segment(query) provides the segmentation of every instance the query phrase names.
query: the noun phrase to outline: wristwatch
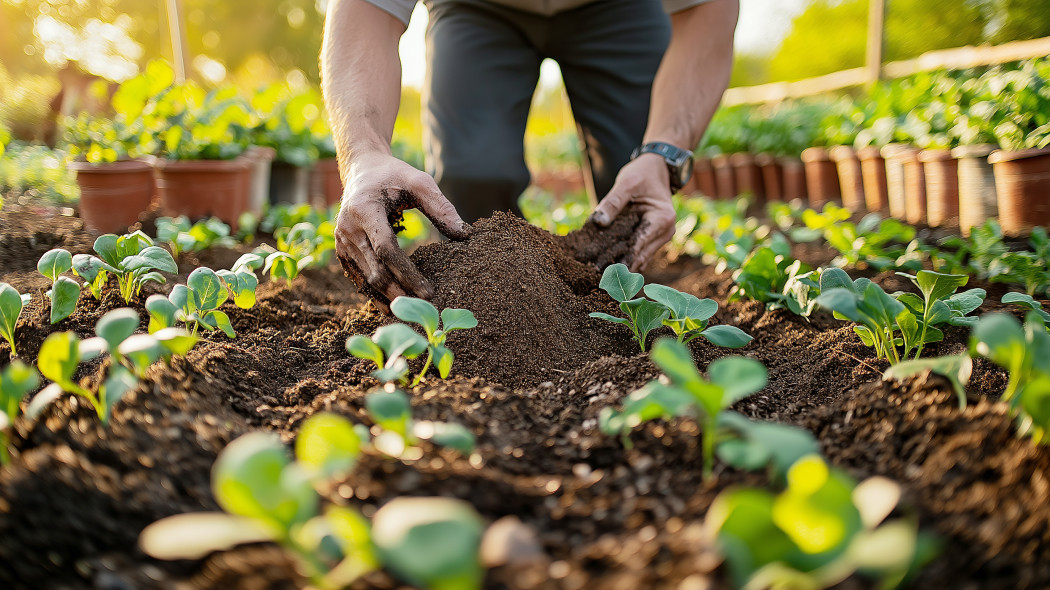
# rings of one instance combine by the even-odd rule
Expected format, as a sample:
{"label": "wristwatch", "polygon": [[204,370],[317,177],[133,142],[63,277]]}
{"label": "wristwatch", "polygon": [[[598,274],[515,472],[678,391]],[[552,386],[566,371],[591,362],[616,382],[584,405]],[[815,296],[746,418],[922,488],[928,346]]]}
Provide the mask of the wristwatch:
{"label": "wristwatch", "polygon": [[631,161],[644,153],[654,153],[662,156],[668,166],[671,192],[676,194],[689,180],[693,172],[693,155],[691,151],[682,149],[670,144],[662,142],[649,142],[635,149],[631,156]]}

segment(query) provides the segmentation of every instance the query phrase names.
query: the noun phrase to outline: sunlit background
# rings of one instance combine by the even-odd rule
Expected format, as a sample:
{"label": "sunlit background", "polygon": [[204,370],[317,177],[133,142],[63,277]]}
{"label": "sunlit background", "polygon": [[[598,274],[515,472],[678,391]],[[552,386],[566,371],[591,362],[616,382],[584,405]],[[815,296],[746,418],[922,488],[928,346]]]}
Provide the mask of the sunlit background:
{"label": "sunlit background", "polygon": [[[7,128],[15,141],[54,143],[47,123],[58,112],[105,111],[105,100],[95,100],[83,90],[98,80],[116,84],[136,74],[153,58],[173,59],[167,0],[0,0],[0,126]],[[327,0],[179,0],[185,34],[188,75],[206,87],[231,83],[249,93],[278,80],[300,89],[318,85],[317,61]],[[741,0],[741,18],[736,32],[737,54],[732,86],[745,86],[810,77],[864,65],[867,36],[868,0]],[[890,61],[914,57],[930,50],[1050,36],[1050,11],[1045,0],[887,0],[884,59]],[[546,62],[526,138],[529,167],[536,173],[580,166],[574,126],[555,63]],[[419,89],[426,72],[424,38],[428,14],[420,4],[401,43],[404,89],[395,138],[402,156],[422,167]]]}

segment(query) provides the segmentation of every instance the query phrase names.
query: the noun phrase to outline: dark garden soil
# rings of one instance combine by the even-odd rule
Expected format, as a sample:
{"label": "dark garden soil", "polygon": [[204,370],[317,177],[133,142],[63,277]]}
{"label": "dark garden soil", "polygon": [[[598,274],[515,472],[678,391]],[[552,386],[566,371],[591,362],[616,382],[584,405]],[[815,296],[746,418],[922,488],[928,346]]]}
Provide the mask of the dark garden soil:
{"label": "dark garden soil", "polygon": [[[480,326],[449,337],[456,359],[450,380],[429,379],[411,391],[416,419],[459,421],[478,436],[478,450],[468,457],[423,443],[421,456],[394,460],[369,450],[349,477],[331,490],[330,501],[359,507],[367,516],[396,495],[444,495],[468,499],[488,521],[518,527],[523,539],[510,562],[489,570],[487,588],[695,589],[726,586],[725,577],[701,524],[714,496],[731,485],[765,485],[767,477],[717,466],[714,479],[702,480],[697,424],[691,420],[651,423],[631,434],[633,450],[597,431],[597,414],[659,374],[622,327],[590,319],[587,313],[616,309],[597,285],[600,272],[586,262],[608,263],[623,258],[617,237],[631,234],[637,217],[572,237],[558,239],[511,217],[499,215],[476,224],[472,239],[424,246],[412,257],[435,286],[437,306],[473,310]],[[66,397],[36,420],[15,422],[12,464],[0,472],[0,588],[293,588],[302,584],[292,564],[274,545],[252,545],[189,562],[157,562],[136,549],[141,528],[169,514],[217,509],[209,487],[211,465],[226,443],[251,430],[272,430],[291,443],[305,417],[330,410],[370,426],[362,400],[375,384],[368,365],[345,352],[345,340],[389,321],[335,268],[305,272],[289,286],[263,281],[254,310],[225,306],[239,337],[209,335],[185,358],[152,367],[146,380],[118,404],[108,427],[102,428],[87,405]],[[996,399],[1007,381],[1003,370],[975,361],[969,408],[959,411],[954,395],[941,379],[920,377],[901,385],[880,381],[886,363],[875,360],[846,324],[819,314],[810,321],[751,302],[726,303],[732,280],[693,259],[654,263],[648,278],[720,303],[714,323],[738,325],[756,339],[738,353],[758,359],[770,369],[770,386],[735,407],[746,415],[800,425],[816,433],[829,460],[859,478],[881,474],[901,483],[905,495],[899,511],[941,539],[942,551],[911,586],[918,588],[1050,588],[1050,449],[1016,438],[1011,420]],[[89,336],[102,313],[125,304],[111,294],[99,302],[83,293],[76,314],[55,326],[47,324],[46,280],[34,272],[37,258],[53,246],[88,253],[93,240],[74,220],[0,211],[0,279],[34,295],[16,330],[22,359],[33,363],[45,336],[56,329]],[[228,266],[242,251],[236,250],[185,255],[180,261],[181,276],[149,288],[130,304],[139,311],[148,293],[166,290],[197,265]],[[964,351],[968,332],[953,328],[929,356]],[[701,368],[729,352],[695,341],[692,352]],[[400,587],[384,573],[373,573],[354,585],[363,589]],[[106,361],[95,361],[78,376],[93,388]],[[908,287],[891,274],[873,277],[890,290]],[[812,263],[827,262],[810,244],[798,253]],[[11,350],[0,343],[0,365],[6,364]],[[866,582],[852,578],[843,587],[866,587]]]}

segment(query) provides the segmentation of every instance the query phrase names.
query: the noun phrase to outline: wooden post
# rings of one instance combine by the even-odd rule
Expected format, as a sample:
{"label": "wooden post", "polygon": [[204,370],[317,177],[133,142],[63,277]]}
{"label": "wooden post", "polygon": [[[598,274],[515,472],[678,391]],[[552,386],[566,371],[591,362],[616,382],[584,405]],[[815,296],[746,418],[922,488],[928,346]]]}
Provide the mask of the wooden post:
{"label": "wooden post", "polygon": [[173,56],[176,82],[180,83],[185,82],[187,77],[188,53],[185,30],[183,23],[181,4],[181,0],[166,0],[167,15]]}
{"label": "wooden post", "polygon": [[884,47],[884,36],[886,8],[886,0],[869,0],[869,22],[867,42],[866,66],[869,82],[874,83],[881,79]]}

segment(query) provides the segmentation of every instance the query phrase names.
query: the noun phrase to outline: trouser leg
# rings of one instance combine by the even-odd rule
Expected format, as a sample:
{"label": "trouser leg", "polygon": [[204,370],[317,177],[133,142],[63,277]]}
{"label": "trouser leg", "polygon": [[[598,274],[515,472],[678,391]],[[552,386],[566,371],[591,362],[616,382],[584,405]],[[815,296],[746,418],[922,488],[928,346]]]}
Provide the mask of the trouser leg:
{"label": "trouser leg", "polygon": [[629,161],[631,152],[640,144],[647,124],[653,80],[670,38],[670,23],[658,0],[612,0],[592,3],[556,16],[548,54],[559,63],[574,116],[585,147],[585,157],[597,199],[603,198],[611,188],[620,169]]}
{"label": "trouser leg", "polygon": [[429,168],[439,187],[455,206],[465,221],[472,222],[500,210],[508,210],[520,215],[516,200],[529,184],[530,176],[524,160],[523,138],[532,97],[538,79],[541,56],[522,30],[522,25],[504,11],[466,3],[447,3],[432,8],[427,33],[428,66],[423,95],[424,144]]}

